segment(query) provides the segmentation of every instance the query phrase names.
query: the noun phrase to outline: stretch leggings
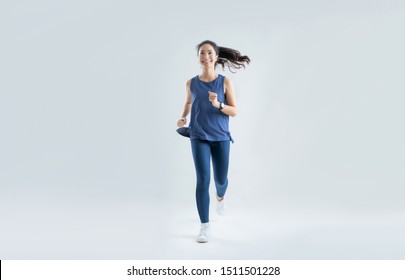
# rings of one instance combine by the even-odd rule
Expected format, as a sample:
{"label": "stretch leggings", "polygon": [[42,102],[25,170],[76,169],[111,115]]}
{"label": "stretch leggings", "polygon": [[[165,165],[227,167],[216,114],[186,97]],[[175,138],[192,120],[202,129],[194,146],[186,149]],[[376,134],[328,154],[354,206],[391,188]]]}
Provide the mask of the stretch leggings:
{"label": "stretch leggings", "polygon": [[230,141],[211,141],[191,139],[192,152],[196,171],[197,182],[196,187],[196,199],[197,207],[201,223],[205,223],[209,222],[209,207],[210,199],[209,195],[210,173],[210,160],[212,155],[212,160],[216,192],[219,197],[224,197],[228,184],[228,177],[227,179],[229,162]]}

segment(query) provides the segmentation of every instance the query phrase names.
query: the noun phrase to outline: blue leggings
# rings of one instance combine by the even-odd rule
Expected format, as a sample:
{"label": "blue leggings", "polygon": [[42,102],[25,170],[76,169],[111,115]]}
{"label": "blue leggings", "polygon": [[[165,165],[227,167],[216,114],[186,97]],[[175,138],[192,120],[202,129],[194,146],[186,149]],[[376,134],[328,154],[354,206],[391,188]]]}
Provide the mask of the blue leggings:
{"label": "blue leggings", "polygon": [[214,177],[217,195],[220,197],[224,197],[228,184],[228,177],[227,179],[229,162],[230,141],[210,141],[193,139],[191,141],[192,151],[196,172],[197,181],[196,188],[196,197],[197,207],[201,223],[205,223],[209,222],[209,207],[210,199],[209,195],[210,173],[210,158],[212,158]]}

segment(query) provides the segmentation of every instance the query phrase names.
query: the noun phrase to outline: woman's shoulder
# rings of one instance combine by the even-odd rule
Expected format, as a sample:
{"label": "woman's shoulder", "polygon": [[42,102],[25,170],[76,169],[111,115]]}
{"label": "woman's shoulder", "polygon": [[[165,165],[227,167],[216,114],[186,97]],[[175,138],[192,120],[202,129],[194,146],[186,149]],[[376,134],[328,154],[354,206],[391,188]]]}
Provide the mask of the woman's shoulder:
{"label": "woman's shoulder", "polygon": [[221,74],[218,75],[221,76],[224,81],[227,82],[231,80],[229,77]]}
{"label": "woman's shoulder", "polygon": [[186,84],[189,85],[190,85],[192,81],[196,79],[198,76],[197,74],[196,76],[194,76],[188,80],[187,80]]}
{"label": "woman's shoulder", "polygon": [[191,77],[188,81],[187,79],[186,86],[187,87],[185,88],[190,89],[192,82],[195,78],[194,76],[192,79]]}
{"label": "woman's shoulder", "polygon": [[232,81],[229,77],[225,76],[223,76],[224,78],[223,77],[224,81],[224,84],[227,85],[231,84],[232,82]]}
{"label": "woman's shoulder", "polygon": [[186,85],[189,89],[190,87],[194,80],[195,80],[199,77],[198,76],[199,75],[194,76],[188,80],[187,79]]}

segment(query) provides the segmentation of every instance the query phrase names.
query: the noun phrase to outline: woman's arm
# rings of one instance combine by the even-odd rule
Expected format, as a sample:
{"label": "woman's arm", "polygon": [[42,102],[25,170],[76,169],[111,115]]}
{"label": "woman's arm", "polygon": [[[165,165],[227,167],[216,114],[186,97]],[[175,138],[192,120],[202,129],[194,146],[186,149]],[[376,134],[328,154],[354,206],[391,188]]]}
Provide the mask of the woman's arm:
{"label": "woman's arm", "polygon": [[[220,111],[225,114],[233,117],[236,116],[237,112],[236,100],[235,96],[234,87],[232,82],[229,78],[225,77],[224,86],[225,93],[227,101],[227,105]],[[212,103],[213,106],[219,109],[220,107],[220,103],[217,99],[217,94],[212,92],[209,92],[209,98]]]}
{"label": "woman's arm", "polygon": [[177,126],[179,127],[183,127],[187,122],[187,117],[190,111],[191,107],[191,99],[192,99],[190,90],[190,86],[191,80],[188,80],[186,84],[186,100],[184,105],[183,112],[181,117],[177,122]]}

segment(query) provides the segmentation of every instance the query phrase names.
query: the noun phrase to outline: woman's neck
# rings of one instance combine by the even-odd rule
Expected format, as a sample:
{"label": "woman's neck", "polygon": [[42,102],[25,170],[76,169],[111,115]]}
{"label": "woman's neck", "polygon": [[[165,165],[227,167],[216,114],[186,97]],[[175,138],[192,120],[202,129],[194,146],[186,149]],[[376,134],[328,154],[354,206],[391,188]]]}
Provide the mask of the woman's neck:
{"label": "woman's neck", "polygon": [[209,82],[214,80],[218,77],[218,73],[216,73],[215,69],[211,68],[208,69],[204,68],[203,68],[202,72],[199,77],[201,80]]}

